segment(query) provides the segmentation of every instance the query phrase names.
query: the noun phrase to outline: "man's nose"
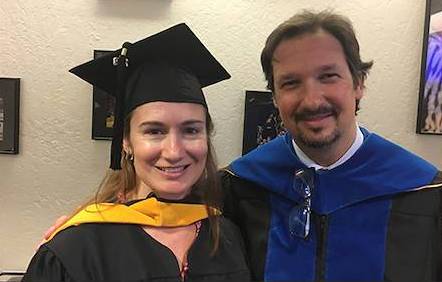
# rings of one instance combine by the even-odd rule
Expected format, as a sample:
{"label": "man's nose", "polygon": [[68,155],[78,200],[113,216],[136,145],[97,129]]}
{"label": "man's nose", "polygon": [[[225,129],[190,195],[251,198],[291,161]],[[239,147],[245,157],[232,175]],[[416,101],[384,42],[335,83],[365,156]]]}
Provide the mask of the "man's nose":
{"label": "man's nose", "polygon": [[324,96],[324,92],[323,88],[318,82],[311,80],[306,82],[303,86],[303,90],[302,101],[303,105],[310,108],[316,108],[323,104]]}

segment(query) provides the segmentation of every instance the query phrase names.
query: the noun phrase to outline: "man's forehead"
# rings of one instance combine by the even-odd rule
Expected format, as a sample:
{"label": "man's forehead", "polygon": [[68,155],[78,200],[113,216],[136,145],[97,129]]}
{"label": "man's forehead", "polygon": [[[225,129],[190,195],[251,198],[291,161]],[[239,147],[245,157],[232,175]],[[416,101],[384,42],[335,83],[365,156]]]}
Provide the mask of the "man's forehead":
{"label": "man's forehead", "polygon": [[284,66],[292,68],[313,68],[319,70],[325,70],[338,69],[342,67],[341,65],[346,63],[345,53],[339,41],[329,33],[324,32],[320,33],[319,32],[312,34],[306,34],[300,38],[299,36],[286,39],[280,42],[274,52],[272,58],[272,63],[274,67],[278,65],[279,67]]}
{"label": "man's forehead", "polygon": [[305,33],[295,36],[288,37],[283,39],[277,44],[272,57],[273,60],[278,60],[277,56],[282,53],[291,53],[295,50],[299,52],[301,51],[305,52],[314,51],[339,51],[343,52],[343,47],[340,41],[332,34],[322,30],[312,33]]}
{"label": "man's forehead", "polygon": [[283,67],[274,69],[275,77],[279,80],[289,79],[290,78],[312,74],[318,74],[328,72],[342,71],[345,66],[339,65],[335,63],[325,64],[316,65],[315,66],[311,65],[307,67],[300,65],[296,67],[291,66],[286,68]]}

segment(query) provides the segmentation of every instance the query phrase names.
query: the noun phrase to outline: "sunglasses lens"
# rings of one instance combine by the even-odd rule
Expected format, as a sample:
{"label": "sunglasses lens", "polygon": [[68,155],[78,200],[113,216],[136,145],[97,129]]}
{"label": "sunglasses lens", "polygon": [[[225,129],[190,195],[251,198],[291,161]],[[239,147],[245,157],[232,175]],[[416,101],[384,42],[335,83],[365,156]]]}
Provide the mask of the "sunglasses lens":
{"label": "sunglasses lens", "polygon": [[294,190],[298,195],[302,197],[303,203],[295,206],[290,210],[288,222],[290,235],[299,237],[304,239],[308,236],[310,228],[310,220],[311,198],[312,189],[313,185],[314,169],[309,169],[305,170],[298,170],[295,174],[293,185]]}
{"label": "sunglasses lens", "polygon": [[289,231],[292,236],[298,236],[296,237],[306,238],[308,234],[308,229],[309,213],[307,209],[306,209],[301,205],[292,208],[289,215]]}
{"label": "sunglasses lens", "polygon": [[295,179],[293,183],[293,188],[299,195],[305,199],[311,196],[311,190],[310,186],[307,181],[301,178],[295,178]]}

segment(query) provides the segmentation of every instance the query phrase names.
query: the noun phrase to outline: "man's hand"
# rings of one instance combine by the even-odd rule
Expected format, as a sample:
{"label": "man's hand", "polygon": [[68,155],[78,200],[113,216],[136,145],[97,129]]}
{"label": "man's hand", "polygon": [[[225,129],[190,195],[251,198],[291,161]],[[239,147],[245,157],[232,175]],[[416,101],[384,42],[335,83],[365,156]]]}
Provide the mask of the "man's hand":
{"label": "man's hand", "polygon": [[46,232],[44,233],[43,240],[37,245],[36,250],[38,250],[42,244],[44,244],[55,231],[57,229],[61,226],[67,221],[69,217],[64,215],[64,216],[59,217],[52,226],[48,228]]}

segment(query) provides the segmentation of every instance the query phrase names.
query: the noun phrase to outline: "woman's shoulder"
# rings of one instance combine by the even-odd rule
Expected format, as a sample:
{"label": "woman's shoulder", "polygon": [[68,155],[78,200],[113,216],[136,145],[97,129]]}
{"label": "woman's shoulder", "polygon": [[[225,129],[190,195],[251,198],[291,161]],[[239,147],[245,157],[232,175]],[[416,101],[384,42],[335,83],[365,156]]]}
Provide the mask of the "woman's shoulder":
{"label": "woman's shoulder", "polygon": [[134,226],[126,224],[111,224],[89,223],[79,225],[70,227],[62,231],[49,241],[45,245],[56,254],[61,254],[66,253],[71,255],[80,252],[89,252],[96,249],[104,243],[115,243],[115,232],[118,232],[120,238],[128,236],[134,232]]}
{"label": "woman's shoulder", "polygon": [[29,281],[69,281],[73,280],[64,266],[62,261],[58,257],[47,245],[47,243],[41,246],[32,258],[29,264],[25,275],[24,276],[22,281],[26,282]]}
{"label": "woman's shoulder", "polygon": [[76,226],[72,226],[60,232],[54,237],[43,245],[43,247],[49,250],[59,259],[67,265],[69,265],[68,261],[78,259],[92,254],[102,252],[98,249],[103,245],[99,242],[108,242],[113,238],[112,233],[118,229],[122,229],[124,227],[117,225],[89,223]]}
{"label": "woman's shoulder", "polygon": [[107,264],[113,263],[114,254],[127,250],[129,252],[134,250],[133,244],[129,238],[133,238],[134,232],[138,232],[134,226],[123,224],[106,224],[88,223],[70,227],[62,231],[49,241],[42,245],[32,259],[27,271],[27,276],[33,279],[23,281],[40,281],[34,277],[52,278],[41,281],[66,281],[57,278],[60,277],[73,277],[72,280],[85,281],[91,280],[89,276],[94,274],[94,269],[105,269]]}

